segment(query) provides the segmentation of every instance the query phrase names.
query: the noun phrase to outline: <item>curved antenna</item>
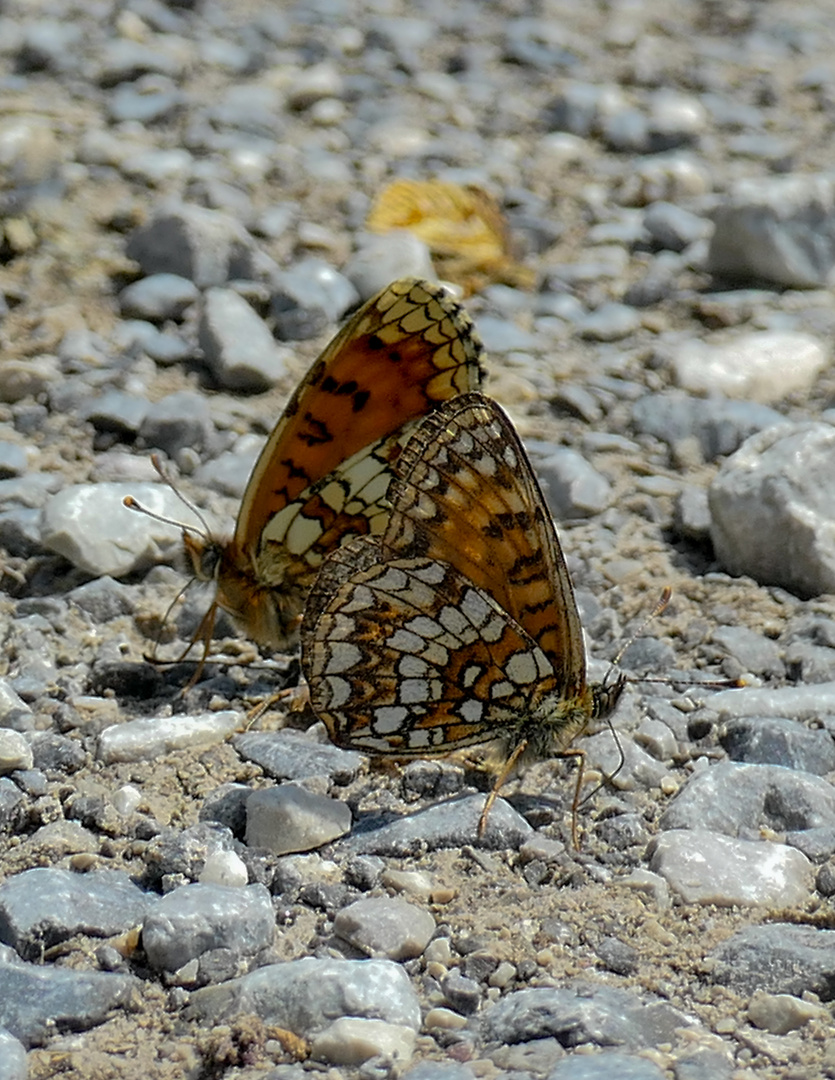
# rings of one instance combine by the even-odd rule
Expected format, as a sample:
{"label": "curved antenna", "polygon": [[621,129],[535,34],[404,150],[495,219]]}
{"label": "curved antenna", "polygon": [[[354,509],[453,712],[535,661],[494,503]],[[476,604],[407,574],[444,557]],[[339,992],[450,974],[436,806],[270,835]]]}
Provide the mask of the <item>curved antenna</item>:
{"label": "curved antenna", "polygon": [[194,514],[202,526],[202,531],[193,525],[156,513],[143,505],[131,495],[125,496],[122,501],[125,507],[145,515],[164,524],[168,524],[181,529],[185,532],[190,532],[202,537],[207,540],[211,539],[211,530],[205,518],[199,509],[184,496],[164,469],[159,455],[153,453],[150,460],[155,470],[163,481],[190,512]]}

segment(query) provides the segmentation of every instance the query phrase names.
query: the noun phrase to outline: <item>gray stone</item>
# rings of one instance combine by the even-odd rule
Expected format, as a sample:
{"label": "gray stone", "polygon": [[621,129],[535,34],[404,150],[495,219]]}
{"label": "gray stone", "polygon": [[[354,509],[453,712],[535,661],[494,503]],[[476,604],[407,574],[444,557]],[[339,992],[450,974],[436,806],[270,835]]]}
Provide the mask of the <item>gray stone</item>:
{"label": "gray stone", "polygon": [[0,1080],[27,1080],[28,1072],[26,1049],[21,1042],[5,1029],[0,1029]]}
{"label": "gray stone", "polygon": [[659,247],[677,252],[682,251],[692,243],[709,235],[712,231],[710,222],[681,207],[665,201],[656,201],[649,206],[644,215],[644,226],[655,244]]}
{"label": "gray stone", "polygon": [[250,393],[262,392],[270,388],[287,375],[285,356],[266,325],[248,303],[233,290],[214,287],[206,291],[198,329],[199,339],[205,364],[220,386],[227,389]]}
{"label": "gray stone", "polygon": [[158,898],[144,892],[131,882],[127,875],[116,871],[100,871],[81,875],[57,868],[45,867],[26,870],[7,879],[0,887],[0,940],[14,947],[25,960],[40,959],[44,950],[77,934],[106,937],[121,933],[140,923]]}
{"label": "gray stone", "polygon": [[33,762],[33,757],[31,748],[27,740],[19,732],[6,728],[0,728],[0,776],[22,769],[31,769]]}
{"label": "gray stone", "polygon": [[307,957],[286,963],[269,965],[220,986],[201,989],[191,995],[185,1017],[211,1023],[218,1023],[242,1013],[254,1013],[264,1021],[308,1038],[324,1030],[340,1016],[349,1016],[376,1019],[418,1030],[421,1016],[418,998],[404,969],[392,961],[376,959],[356,961]]}
{"label": "gray stone", "polygon": [[246,732],[235,737],[232,744],[243,758],[259,765],[267,775],[280,780],[302,780],[319,776],[327,777],[333,784],[346,785],[357,777],[364,758],[358,752],[345,750],[328,743],[317,743],[303,733],[290,730],[275,732]]}
{"label": "gray stone", "polygon": [[272,944],[275,930],[275,919],[268,890],[260,884],[239,888],[210,884],[196,883],[182,886],[163,897],[145,919],[142,932],[142,943],[150,964],[157,970],[175,972],[190,961],[211,950],[228,948],[238,957],[250,957]]}
{"label": "gray stone", "polygon": [[675,351],[672,360],[673,373],[676,384],[691,393],[698,395],[716,395],[764,404],[780,402],[792,393],[805,391],[812,387],[829,361],[829,349],[816,336],[795,331],[750,331],[721,337],[717,335],[709,341],[696,339],[682,343]]}
{"label": "gray stone", "polygon": [[644,1001],[635,993],[614,988],[579,984],[573,988],[532,988],[512,992],[482,1012],[480,1027],[482,1036],[488,1042],[517,1043],[554,1036],[563,1044],[577,1045],[587,1043],[605,1046],[620,1046],[631,1049],[654,1046],[675,1038],[674,1029],[689,1026],[694,1022],[664,1001]]}
{"label": "gray stone", "polygon": [[748,627],[740,626],[718,626],[713,631],[711,637],[712,643],[725,651],[738,662],[744,673],[782,679],[786,673],[785,665],[782,659],[780,647],[772,640]]}
{"label": "gray stone", "polygon": [[231,709],[194,716],[150,717],[120,723],[106,727],[100,734],[97,755],[103,763],[150,760],[179,749],[208,747],[226,741],[238,728],[241,716]]}
{"label": "gray stone", "polygon": [[704,459],[712,462],[716,457],[734,453],[751,434],[784,422],[783,416],[771,408],[753,403],[732,401],[718,397],[706,399],[695,398],[676,393],[647,394],[634,404],[632,418],[638,431],[655,436],[672,446],[689,437],[697,437]]}
{"label": "gray stone", "polygon": [[799,997],[808,992],[816,994],[824,1001],[831,1001],[835,992],[835,931],[785,923],[744,927],[710,953],[712,967],[709,976],[712,982],[728,986],[740,994],[748,996],[759,990],[775,994],[790,994]]}
{"label": "gray stone", "polygon": [[341,844],[355,854],[408,855],[418,850],[433,850],[441,848],[458,848],[466,843],[493,849],[516,848],[532,835],[534,829],[501,798],[497,799],[489,814],[484,835],[477,838],[477,828],[484,802],[484,796],[475,795],[463,798],[447,800],[421,811],[392,821],[359,820],[350,837]]}
{"label": "gray stone", "polygon": [[114,433],[120,436],[135,437],[139,431],[151,406],[150,402],[139,396],[115,390],[111,390],[91,401],[84,402],[78,410],[79,418],[90,422],[100,432]]}
{"label": "gray stone", "polygon": [[161,210],[152,221],[136,230],[128,240],[125,254],[139,263],[145,274],[172,273],[188,279],[200,288],[222,285],[230,280],[251,278],[254,272],[253,255],[254,241],[235,219],[221,212],[189,204],[183,205]]}
{"label": "gray stone", "polygon": [[661,829],[706,829],[733,837],[757,836],[762,829],[780,832],[835,825],[835,788],[819,777],[771,765],[722,762],[692,776],[663,813],[659,822]]}
{"label": "gray stone", "polygon": [[247,801],[246,844],[251,847],[267,849],[277,855],[313,850],[346,834],[351,829],[352,815],[350,807],[344,802],[311,792],[294,784],[283,784],[276,788],[268,788],[253,792]]}
{"label": "gray stone", "polygon": [[138,991],[141,984],[127,975],[96,972],[81,972],[59,967],[25,964],[16,959],[10,949],[0,953],[0,1025],[28,1047],[41,1045],[54,1035],[55,1029],[83,1031],[104,1022],[114,1009],[127,1006],[134,992]]}
{"label": "gray stone", "polygon": [[835,510],[829,497],[829,482],[835,470],[835,427],[821,422],[778,426],[751,437],[720,469],[709,488],[709,501],[712,518],[711,535],[717,557],[729,573],[749,575],[761,584],[779,585],[804,598],[835,591]]}
{"label": "gray stone", "polygon": [[209,405],[205,396],[193,391],[185,390],[170,394],[150,406],[140,429],[140,437],[145,446],[162,450],[172,458],[185,447],[197,452],[212,451],[215,441],[215,433]]}
{"label": "gray stone", "polygon": [[41,536],[44,547],[66,559],[92,576],[123,576],[161,561],[181,545],[181,538],[176,530],[145,515],[129,512],[122,503],[129,494],[155,513],[192,523],[197,529],[201,526],[170,490],[159,484],[137,484],[99,483],[71,485],[49,498],[41,514]]}
{"label": "gray stone", "polygon": [[749,178],[738,182],[727,198],[714,212],[715,229],[709,251],[708,268],[711,273],[744,280],[766,280],[791,288],[826,286],[832,282],[835,265],[835,180],[829,175],[795,175],[790,176]]}
{"label": "gray stone", "polygon": [[604,510],[612,498],[611,484],[578,452],[569,448],[555,448],[536,462],[537,475],[542,485],[544,495],[552,514],[558,521],[590,517]]}
{"label": "gray stone", "polygon": [[772,764],[821,776],[835,770],[835,742],[829,731],[808,728],[792,719],[753,716],[736,719],[723,725],[718,738],[732,761],[752,763]]}
{"label": "gray stone", "polygon": [[193,281],[179,275],[168,273],[159,273],[150,275],[127,286],[119,295],[119,303],[122,314],[131,318],[146,319],[153,323],[160,323],[170,319],[179,321],[190,306],[198,300],[200,293]]}
{"label": "gray stone", "polygon": [[433,916],[427,911],[399,898],[373,897],[359,900],[340,910],[334,920],[334,933],[369,956],[401,961],[421,955],[435,932],[436,926]]}

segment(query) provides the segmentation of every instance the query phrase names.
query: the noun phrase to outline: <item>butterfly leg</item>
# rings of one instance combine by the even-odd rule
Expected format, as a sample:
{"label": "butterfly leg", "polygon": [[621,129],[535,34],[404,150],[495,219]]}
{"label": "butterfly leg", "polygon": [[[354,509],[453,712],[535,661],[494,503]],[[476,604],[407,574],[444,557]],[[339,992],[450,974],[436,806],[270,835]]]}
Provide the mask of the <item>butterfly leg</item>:
{"label": "butterfly leg", "polygon": [[183,693],[191,689],[200,679],[208,656],[217,613],[218,606],[215,601],[205,613],[186,648],[177,659],[177,663],[183,661],[197,642],[202,640],[203,648],[203,653],[194,672],[186,685],[183,689]]}
{"label": "butterfly leg", "polygon": [[516,746],[499,773],[486,800],[479,820],[477,834],[479,838],[483,837],[486,828],[487,818],[500,790],[507,780],[520,757],[528,746],[528,740],[524,739]]}
{"label": "butterfly leg", "polygon": [[577,748],[569,748],[559,752],[558,756],[563,758],[572,757],[578,759],[577,777],[574,796],[572,803],[572,820],[571,824],[572,842],[575,849],[579,850],[580,846],[578,838],[577,820],[582,786],[585,770],[585,760],[586,754],[584,750]]}

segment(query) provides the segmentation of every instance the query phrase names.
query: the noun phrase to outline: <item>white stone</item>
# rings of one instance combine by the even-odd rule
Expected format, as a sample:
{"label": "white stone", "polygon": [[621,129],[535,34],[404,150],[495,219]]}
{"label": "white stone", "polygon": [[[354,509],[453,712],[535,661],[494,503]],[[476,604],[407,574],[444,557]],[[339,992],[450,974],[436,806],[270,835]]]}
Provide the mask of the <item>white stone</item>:
{"label": "white stone", "polygon": [[740,840],[705,830],[674,830],[662,834],[655,842],[650,863],[650,869],[663,876],[671,888],[685,903],[789,908],[806,903],[812,891],[814,871],[811,863],[799,850],[776,843]]}
{"label": "white stone", "polygon": [[105,729],[99,737],[98,758],[105,763],[151,760],[177,750],[210,746],[224,741],[235,732],[240,720],[240,713],[230,710],[195,716],[178,716],[166,718],[145,718],[111,726]]}
{"label": "white stone", "polygon": [[42,544],[49,550],[66,558],[77,567],[94,576],[119,577],[162,561],[182,544],[180,530],[124,507],[123,499],[130,495],[154,513],[186,523],[198,529],[203,529],[196,516],[187,509],[167,486],[160,484],[97,483],[68,486],[51,497],[43,508],[40,525]]}
{"label": "white stone", "polygon": [[33,764],[33,755],[31,747],[25,738],[18,732],[8,729],[0,729],[0,776],[21,769],[31,769]]}
{"label": "white stone", "polygon": [[220,850],[208,855],[198,879],[201,883],[205,883],[235,887],[242,887],[248,884],[248,874],[246,866],[241,858],[234,851]]}
{"label": "white stone", "polygon": [[381,1020],[344,1017],[337,1020],[312,1040],[311,1059],[337,1065],[358,1065],[373,1057],[383,1056],[404,1065],[411,1060],[417,1035],[411,1028],[387,1023]]}
{"label": "white stone", "polygon": [[673,360],[673,373],[677,384],[693,394],[720,394],[726,397],[767,404],[781,401],[794,392],[809,389],[829,361],[829,350],[814,336],[799,332],[755,331],[725,339],[708,342],[696,340],[685,343],[679,348]]}
{"label": "white stone", "polygon": [[113,794],[111,802],[118,813],[125,815],[132,813],[140,803],[141,799],[141,792],[134,786],[126,783]]}

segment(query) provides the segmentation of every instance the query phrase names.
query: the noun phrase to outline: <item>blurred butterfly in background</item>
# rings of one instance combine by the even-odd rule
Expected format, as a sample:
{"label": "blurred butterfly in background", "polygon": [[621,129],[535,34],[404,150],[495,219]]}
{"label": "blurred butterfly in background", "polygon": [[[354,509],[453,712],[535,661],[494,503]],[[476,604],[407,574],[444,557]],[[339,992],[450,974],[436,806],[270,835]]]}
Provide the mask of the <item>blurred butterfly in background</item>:
{"label": "blurred butterfly in background", "polygon": [[[379,535],[388,521],[387,492],[393,466],[409,430],[427,413],[452,397],[480,387],[482,346],[466,313],[441,286],[418,278],[397,280],[363,305],[340,330],[305,375],[284,410],[256,462],[246,487],[232,539],[220,539],[183,525],[184,548],[197,578],[216,582],[216,596],[188,647],[201,640],[207,656],[218,608],[229,613],[249,639],[271,651],[286,651],[296,644],[305,599],[325,557],[349,537]],[[133,499],[126,505],[142,509]]]}
{"label": "blurred butterfly in background", "polygon": [[[496,403],[480,393],[470,393],[445,402],[420,424],[393,467],[395,478],[388,493],[393,509],[380,539],[351,541],[329,557],[309,598],[302,628],[302,668],[309,686],[310,702],[336,745],[390,758],[430,757],[498,739],[502,763],[478,823],[480,836],[499,790],[515,767],[555,756],[582,755],[569,745],[592,721],[612,714],[623,691],[625,675],[608,684],[588,685],[582,627],[569,574],[550,514],[523,446],[508,417]],[[582,775],[580,770],[574,802],[576,810]]]}

